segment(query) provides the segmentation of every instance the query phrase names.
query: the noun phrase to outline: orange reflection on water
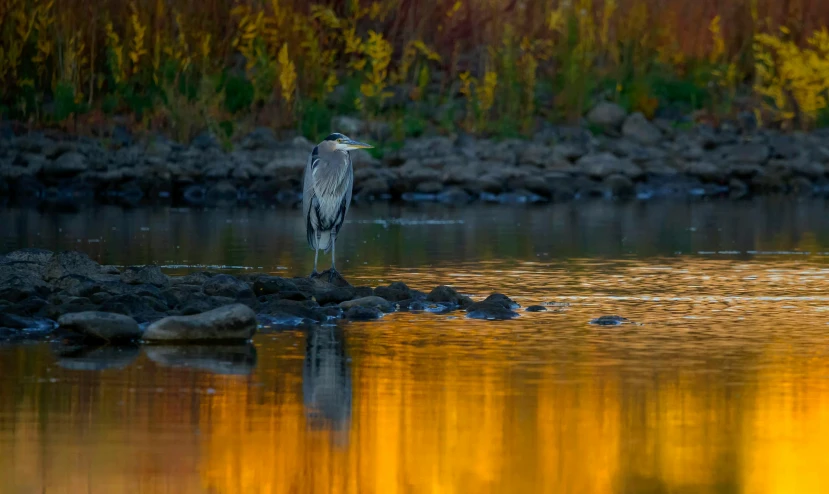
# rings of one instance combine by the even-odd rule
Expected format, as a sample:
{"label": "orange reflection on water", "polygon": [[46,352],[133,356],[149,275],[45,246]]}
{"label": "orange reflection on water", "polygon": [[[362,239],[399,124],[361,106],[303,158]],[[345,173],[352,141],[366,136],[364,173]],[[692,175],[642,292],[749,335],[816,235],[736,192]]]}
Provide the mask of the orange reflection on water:
{"label": "orange reflection on water", "polygon": [[[661,262],[593,262],[553,268],[494,268],[468,280],[469,286],[522,294],[522,305],[557,299],[569,301],[571,306],[506,322],[471,321],[451,315],[393,313],[383,321],[256,336],[256,368],[249,374],[219,375],[209,371],[167,366],[145,350],[125,367],[100,371],[71,370],[44,345],[0,349],[0,492],[164,493],[599,493],[732,492],[765,494],[828,492],[829,394],[824,274],[819,264],[753,261],[715,261],[692,258]],[[617,312],[645,325],[596,328],[585,323],[593,317]],[[447,279],[453,267],[407,278],[416,287],[434,285],[430,277]]]}

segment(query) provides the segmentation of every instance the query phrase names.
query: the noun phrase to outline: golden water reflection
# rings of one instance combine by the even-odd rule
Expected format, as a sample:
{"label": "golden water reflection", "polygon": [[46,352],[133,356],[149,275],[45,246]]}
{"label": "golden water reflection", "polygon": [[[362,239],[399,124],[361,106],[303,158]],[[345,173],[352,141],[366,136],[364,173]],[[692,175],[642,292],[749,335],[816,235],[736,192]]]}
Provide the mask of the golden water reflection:
{"label": "golden water reflection", "polygon": [[[574,261],[546,264],[487,264],[473,271],[462,265],[439,266],[427,271],[361,272],[362,280],[403,279],[422,289],[449,278],[478,297],[491,290],[520,295],[521,304],[560,301],[570,306],[505,322],[469,321],[452,314],[392,314],[383,321],[256,336],[255,367],[241,367],[236,376],[172,366],[143,350],[122,368],[84,372],[46,346],[0,348],[0,492],[167,493],[699,493],[829,493],[829,379],[827,320],[829,273],[819,259],[682,257],[660,260]],[[617,313],[644,324],[602,328],[586,324],[593,316]]]}

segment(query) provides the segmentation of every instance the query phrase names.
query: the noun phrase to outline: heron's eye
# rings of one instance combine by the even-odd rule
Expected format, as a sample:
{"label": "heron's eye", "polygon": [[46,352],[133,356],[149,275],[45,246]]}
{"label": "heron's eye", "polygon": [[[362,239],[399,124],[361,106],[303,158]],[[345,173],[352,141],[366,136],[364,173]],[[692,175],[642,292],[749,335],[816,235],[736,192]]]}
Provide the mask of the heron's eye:
{"label": "heron's eye", "polygon": [[343,142],[343,139],[342,138],[338,138],[336,141],[336,142],[341,143]]}

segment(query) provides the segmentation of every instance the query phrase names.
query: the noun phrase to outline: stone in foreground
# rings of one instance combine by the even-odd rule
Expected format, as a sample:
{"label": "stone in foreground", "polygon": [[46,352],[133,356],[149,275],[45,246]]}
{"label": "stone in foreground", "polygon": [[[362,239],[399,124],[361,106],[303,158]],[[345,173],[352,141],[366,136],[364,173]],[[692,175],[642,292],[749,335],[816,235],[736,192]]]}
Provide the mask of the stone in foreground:
{"label": "stone in foreground", "polygon": [[590,321],[589,324],[593,325],[610,326],[614,326],[626,324],[630,324],[634,323],[630,320],[621,316],[615,315],[604,315],[606,316],[601,316]]}
{"label": "stone in foreground", "polygon": [[85,336],[108,342],[121,342],[136,339],[141,336],[141,331],[136,321],[132,318],[121,314],[93,311],[71,313],[61,316],[57,321],[60,327]]}
{"label": "stone in foreground", "polygon": [[150,325],[144,334],[143,339],[148,341],[181,342],[200,341],[198,342],[217,341],[249,340],[255,334],[257,327],[256,313],[248,306],[241,304],[231,304],[201,314],[188,316],[173,316],[162,319]]}
{"label": "stone in foreground", "polygon": [[366,307],[378,309],[386,313],[394,312],[394,308],[392,304],[383,298],[376,296],[369,296],[342,302],[338,305],[343,309],[347,311],[353,307]]}

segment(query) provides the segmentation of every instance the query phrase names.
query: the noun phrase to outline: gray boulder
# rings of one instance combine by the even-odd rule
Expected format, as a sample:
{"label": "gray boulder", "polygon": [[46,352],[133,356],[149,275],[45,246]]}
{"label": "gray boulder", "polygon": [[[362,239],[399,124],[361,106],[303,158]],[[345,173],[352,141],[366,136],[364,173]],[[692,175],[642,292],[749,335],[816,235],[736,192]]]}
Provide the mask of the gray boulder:
{"label": "gray boulder", "polygon": [[663,138],[662,132],[653,124],[647,120],[643,114],[638,112],[628,116],[622,127],[622,135],[644,145],[654,145],[659,143]]}
{"label": "gray boulder", "polygon": [[620,159],[608,152],[603,152],[594,154],[587,155],[578,160],[577,165],[584,173],[592,177],[602,179],[614,174],[622,174],[632,178],[638,177],[642,175],[642,169],[630,161]]}
{"label": "gray boulder", "polygon": [[53,161],[45,163],[43,171],[46,175],[60,178],[65,177],[71,177],[79,174],[87,170],[89,166],[87,159],[81,154],[73,151],[69,152],[63,154]]}
{"label": "gray boulder", "polygon": [[47,264],[44,270],[44,277],[47,281],[54,280],[70,275],[76,275],[83,276],[94,279],[101,276],[102,273],[100,265],[91,259],[84,253],[73,251],[56,253]]}
{"label": "gray boulder", "polygon": [[141,337],[141,331],[136,321],[132,318],[125,315],[112,313],[93,311],[63,314],[58,320],[59,326],[82,335],[109,342],[129,341]]}
{"label": "gray boulder", "polygon": [[200,341],[217,341],[248,340],[253,337],[257,329],[257,321],[255,312],[247,306],[242,304],[232,304],[196,315],[166,317],[150,325],[144,333],[143,339],[149,341],[175,341],[179,342]]}
{"label": "gray boulder", "polygon": [[215,296],[228,297],[233,299],[254,298],[253,292],[248,284],[232,276],[224,274],[220,274],[212,277],[204,286],[203,290],[206,295]]}
{"label": "gray boulder", "polygon": [[377,296],[368,296],[352,300],[342,302],[338,305],[344,310],[347,311],[353,307],[365,307],[380,309],[382,312],[389,313],[394,311],[394,307],[389,301]]}
{"label": "gray boulder", "polygon": [[160,287],[166,287],[170,282],[168,277],[162,273],[158,266],[144,266],[140,267],[130,267],[126,269],[119,275],[122,282],[133,285],[144,284],[148,284]]}
{"label": "gray boulder", "polygon": [[586,117],[588,122],[594,125],[606,128],[618,129],[626,119],[627,113],[624,108],[617,104],[603,101],[599,103],[592,109],[588,113]]}

